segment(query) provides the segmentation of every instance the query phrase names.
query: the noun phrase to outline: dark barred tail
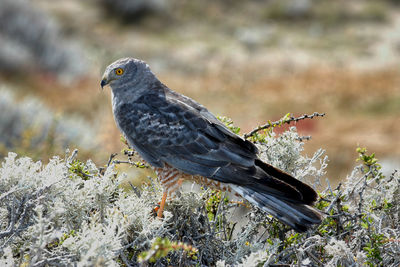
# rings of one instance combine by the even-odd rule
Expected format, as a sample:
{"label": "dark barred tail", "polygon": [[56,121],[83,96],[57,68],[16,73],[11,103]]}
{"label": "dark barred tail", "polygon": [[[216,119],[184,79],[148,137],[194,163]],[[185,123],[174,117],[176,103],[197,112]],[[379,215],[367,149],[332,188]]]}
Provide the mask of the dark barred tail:
{"label": "dark barred tail", "polygon": [[281,199],[279,197],[261,193],[257,192],[250,188],[247,188],[235,185],[232,185],[231,188],[237,193],[254,205],[258,206],[259,208],[273,216],[283,223],[291,227],[298,232],[304,232],[315,224],[321,223],[322,217],[319,211],[308,205],[300,203],[291,203],[290,201]]}

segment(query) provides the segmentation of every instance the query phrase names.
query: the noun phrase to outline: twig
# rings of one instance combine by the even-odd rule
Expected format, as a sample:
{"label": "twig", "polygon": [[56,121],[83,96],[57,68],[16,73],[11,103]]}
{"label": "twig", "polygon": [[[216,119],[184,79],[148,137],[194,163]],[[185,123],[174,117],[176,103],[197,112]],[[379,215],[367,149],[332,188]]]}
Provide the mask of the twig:
{"label": "twig", "polygon": [[121,258],[121,259],[126,266],[129,267],[134,266],[132,265],[128,262],[128,260],[125,255],[124,253],[120,253],[119,255]]}
{"label": "twig", "polygon": [[[371,168],[366,174],[362,177],[364,182],[359,192],[359,201],[358,210],[361,215],[362,211],[363,199],[363,194],[365,190],[368,185],[368,180],[367,182],[368,177],[372,172]],[[353,192],[355,188],[354,186],[353,190]]]}
{"label": "twig", "polygon": [[[340,182],[338,186],[335,190],[336,191],[338,191],[338,192],[334,200],[332,200],[330,205],[328,207],[325,212],[327,214],[329,214],[330,210],[334,207],[333,206],[338,200],[341,196],[342,195],[342,191],[339,191],[339,190],[342,184]],[[333,195],[333,192],[330,193]]]}
{"label": "twig", "polygon": [[311,140],[312,136],[298,136],[300,137],[297,138],[295,139],[301,142],[303,141],[307,141]]}
{"label": "twig", "polygon": [[222,215],[223,217],[223,211],[221,211],[223,204],[223,203],[225,196],[226,193],[224,192],[223,196],[221,196],[221,200],[218,205],[216,215],[215,213],[213,228],[213,232],[215,232],[217,228],[218,219],[218,215]]}
{"label": "twig", "polygon": [[305,251],[305,252],[310,258],[313,262],[319,266],[324,266],[324,264],[314,255],[310,252],[309,251]]}
{"label": "twig", "polygon": [[140,198],[141,196],[140,192],[137,187],[135,187],[130,181],[128,182],[131,187],[131,188],[136,195]]}
{"label": "twig", "polygon": [[385,183],[387,183],[391,182],[394,178],[396,174],[398,171],[396,168],[391,174],[388,181]]}
{"label": "twig", "polygon": [[274,122],[269,122],[254,129],[250,132],[245,134],[244,137],[246,139],[252,136],[258,132],[258,131],[267,129],[271,127],[275,127],[279,125],[288,124],[289,124],[292,122],[297,122],[301,120],[308,119],[312,119],[315,117],[321,117],[325,116],[325,113],[321,113],[315,112],[314,113],[310,115],[304,114],[303,116],[297,117],[284,118]]}
{"label": "twig", "polygon": [[15,188],[13,188],[6,192],[1,195],[0,196],[0,201],[1,201],[5,198],[12,194],[21,190],[21,188],[13,187]]}
{"label": "twig", "polygon": [[107,165],[108,168],[112,162],[112,160],[119,154],[115,153],[112,153],[109,158]]}
{"label": "twig", "polygon": [[72,153],[71,152],[71,156],[67,159],[67,163],[70,164],[73,162],[76,157],[78,153],[78,149],[74,149]]}
{"label": "twig", "polygon": [[136,167],[141,168],[149,168],[149,166],[145,164],[136,162],[133,162],[129,160],[128,161],[114,160],[113,163],[116,164],[129,164]]}
{"label": "twig", "polygon": [[46,266],[51,263],[51,265],[57,264],[53,262],[58,260],[63,261],[65,261],[65,257],[73,258],[69,255],[60,255],[62,256],[58,256],[51,258],[47,258],[39,261],[29,266]]}

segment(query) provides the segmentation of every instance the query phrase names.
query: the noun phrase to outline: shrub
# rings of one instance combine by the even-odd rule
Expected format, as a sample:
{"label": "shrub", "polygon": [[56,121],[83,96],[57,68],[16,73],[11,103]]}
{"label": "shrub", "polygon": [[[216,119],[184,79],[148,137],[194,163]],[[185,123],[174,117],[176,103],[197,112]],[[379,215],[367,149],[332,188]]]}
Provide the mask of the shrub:
{"label": "shrub", "polygon": [[[169,201],[162,220],[158,219],[153,208],[161,198],[162,190],[158,182],[152,179],[140,189],[132,186],[132,190],[125,189],[126,177],[115,170],[115,162],[110,160],[108,166],[99,169],[90,160],[85,163],[78,160],[76,152],[64,159],[54,158],[46,165],[10,153],[0,167],[0,265],[15,264],[38,266],[50,265],[107,266],[136,266],[140,264],[156,266],[232,266],[251,266],[275,264],[318,266],[398,266],[400,262],[399,236],[400,176],[396,171],[389,176],[383,176],[374,154],[368,154],[365,149],[358,149],[360,163],[343,183],[334,189],[329,186],[320,192],[321,199],[315,205],[327,215],[321,225],[302,234],[296,233],[256,208],[241,204],[225,193],[208,190],[181,192],[174,199]],[[305,139],[298,135],[294,127],[277,137],[272,130],[278,123],[251,137],[258,145],[263,159],[299,177],[317,184],[324,174],[328,159],[320,149],[311,157],[301,155]]]}

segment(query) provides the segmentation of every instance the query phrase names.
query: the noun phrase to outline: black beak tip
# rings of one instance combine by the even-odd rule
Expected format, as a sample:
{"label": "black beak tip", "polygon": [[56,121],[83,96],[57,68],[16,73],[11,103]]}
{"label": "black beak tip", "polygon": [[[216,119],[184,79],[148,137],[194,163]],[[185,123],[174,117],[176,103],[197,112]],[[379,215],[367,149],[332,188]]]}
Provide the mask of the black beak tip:
{"label": "black beak tip", "polygon": [[101,85],[102,88],[107,84],[105,80],[102,80],[100,85]]}

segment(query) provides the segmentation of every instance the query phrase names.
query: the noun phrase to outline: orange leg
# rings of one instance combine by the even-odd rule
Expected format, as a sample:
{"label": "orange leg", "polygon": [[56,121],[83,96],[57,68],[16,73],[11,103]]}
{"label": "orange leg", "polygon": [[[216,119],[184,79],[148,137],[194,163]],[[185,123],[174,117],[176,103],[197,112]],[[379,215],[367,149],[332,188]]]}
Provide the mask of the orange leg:
{"label": "orange leg", "polygon": [[160,204],[160,208],[158,209],[157,216],[158,218],[162,218],[162,215],[164,208],[166,200],[168,194],[167,191],[164,191],[163,194],[162,199]]}

